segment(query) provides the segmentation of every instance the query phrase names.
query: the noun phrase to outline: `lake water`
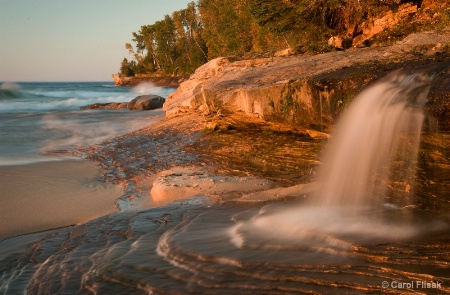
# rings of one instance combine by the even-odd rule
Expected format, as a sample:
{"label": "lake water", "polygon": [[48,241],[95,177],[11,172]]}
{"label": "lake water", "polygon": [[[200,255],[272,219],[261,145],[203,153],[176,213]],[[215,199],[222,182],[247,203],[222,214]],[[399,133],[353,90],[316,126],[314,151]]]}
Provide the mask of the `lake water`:
{"label": "lake water", "polygon": [[[299,206],[292,202],[269,205],[216,204],[197,198],[139,212],[129,212],[109,215],[86,224],[38,234],[13,238],[0,242],[0,294],[236,294],[377,294],[387,292],[391,294],[446,294],[450,293],[449,250],[449,232],[397,242],[370,242],[356,243],[341,236],[339,240],[345,247],[319,247],[305,242],[294,244],[279,240],[268,235],[263,242],[260,237],[248,235],[245,244],[236,247],[236,234],[231,230],[238,223],[252,218],[262,212],[268,213]],[[291,225],[285,224],[278,230],[284,230]],[[439,284],[426,288],[427,283]]]}
{"label": "lake water", "polygon": [[115,110],[81,110],[80,107],[95,103],[120,102],[128,102],[138,95],[154,94],[166,97],[175,89],[154,86],[153,84],[141,84],[135,87],[117,87],[111,82],[35,82],[31,83],[0,83],[0,166],[13,165],[61,159],[61,151],[98,143],[106,139],[143,127],[154,122],[156,117],[162,114],[161,110],[141,112],[132,112],[127,109]]}

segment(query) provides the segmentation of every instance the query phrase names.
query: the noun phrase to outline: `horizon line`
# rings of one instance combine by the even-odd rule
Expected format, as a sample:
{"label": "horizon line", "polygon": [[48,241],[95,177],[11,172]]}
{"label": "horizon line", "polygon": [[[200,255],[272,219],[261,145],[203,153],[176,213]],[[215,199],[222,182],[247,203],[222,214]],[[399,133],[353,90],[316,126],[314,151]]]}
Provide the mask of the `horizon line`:
{"label": "horizon line", "polygon": [[54,81],[50,80],[29,80],[15,81],[11,80],[3,81],[0,80],[0,83],[91,83],[102,82],[114,83],[114,81],[110,80],[58,80]]}

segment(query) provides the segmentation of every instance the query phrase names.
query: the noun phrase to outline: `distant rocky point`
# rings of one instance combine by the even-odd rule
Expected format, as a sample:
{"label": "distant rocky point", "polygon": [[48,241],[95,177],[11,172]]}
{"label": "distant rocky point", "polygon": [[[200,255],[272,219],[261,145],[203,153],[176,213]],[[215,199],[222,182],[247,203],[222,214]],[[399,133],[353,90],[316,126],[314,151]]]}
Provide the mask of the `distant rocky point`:
{"label": "distant rocky point", "polygon": [[188,76],[169,75],[157,74],[138,74],[131,77],[123,76],[119,74],[113,74],[112,77],[115,85],[120,86],[134,86],[140,83],[145,82],[150,82],[158,86],[164,87],[168,87],[177,88],[181,82],[188,78]]}

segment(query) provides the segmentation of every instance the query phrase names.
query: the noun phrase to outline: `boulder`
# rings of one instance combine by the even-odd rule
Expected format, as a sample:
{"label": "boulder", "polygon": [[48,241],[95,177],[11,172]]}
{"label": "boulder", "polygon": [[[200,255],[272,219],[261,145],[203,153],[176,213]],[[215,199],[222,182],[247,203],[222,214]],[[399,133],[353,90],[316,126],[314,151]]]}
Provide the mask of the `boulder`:
{"label": "boulder", "polygon": [[135,98],[128,103],[128,109],[131,110],[150,110],[160,108],[162,108],[165,101],[165,98],[162,97],[157,95],[143,95]]}

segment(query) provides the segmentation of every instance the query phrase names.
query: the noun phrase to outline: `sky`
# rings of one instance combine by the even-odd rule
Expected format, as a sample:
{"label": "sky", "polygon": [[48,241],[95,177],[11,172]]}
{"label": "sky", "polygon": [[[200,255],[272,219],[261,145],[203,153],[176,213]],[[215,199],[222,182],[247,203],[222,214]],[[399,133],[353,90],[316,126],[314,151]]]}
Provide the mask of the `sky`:
{"label": "sky", "polygon": [[166,14],[170,15],[175,11],[186,8],[188,3],[194,0],[49,0],[0,0],[0,81],[16,82],[29,81],[112,81],[111,75],[119,71],[121,61],[124,57],[131,58],[125,48],[125,43],[132,43],[132,32],[137,32],[142,25],[147,25],[163,19]]}

